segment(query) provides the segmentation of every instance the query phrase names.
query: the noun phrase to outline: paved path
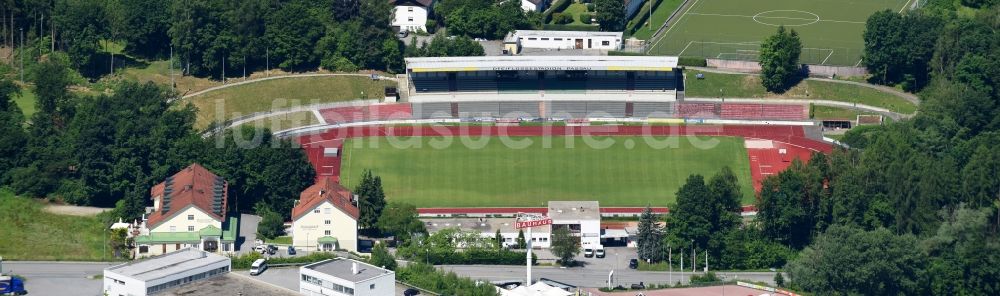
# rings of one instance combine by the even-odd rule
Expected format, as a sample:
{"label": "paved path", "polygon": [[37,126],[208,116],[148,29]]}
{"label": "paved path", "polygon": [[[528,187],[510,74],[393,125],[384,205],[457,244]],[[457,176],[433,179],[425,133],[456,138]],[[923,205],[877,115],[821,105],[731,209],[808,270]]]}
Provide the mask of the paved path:
{"label": "paved path", "polygon": [[884,108],[849,102],[826,100],[798,99],[776,99],[754,98],[728,98],[724,99],[714,98],[709,98],[687,97],[684,101],[705,102],[722,102],[755,103],[769,103],[798,104],[812,104],[817,105],[851,109],[865,111],[880,114],[891,118],[897,120],[914,116],[914,114],[908,114],[898,113]]}
{"label": "paved path", "polygon": [[254,251],[254,242],[256,239],[256,233],[259,222],[263,219],[259,216],[247,214],[241,214],[239,221],[239,235],[237,244],[240,246],[236,249],[240,253],[246,253]]}
{"label": "paved path", "polygon": [[[921,103],[919,98],[914,94],[901,91],[891,87],[859,82],[824,78],[808,77],[807,80],[822,81],[834,83],[838,83],[865,87],[877,90],[882,92],[889,93],[917,105]],[[761,75],[757,73],[749,73],[722,69],[702,67],[685,67],[689,69],[713,73],[728,74],[753,75]]]}

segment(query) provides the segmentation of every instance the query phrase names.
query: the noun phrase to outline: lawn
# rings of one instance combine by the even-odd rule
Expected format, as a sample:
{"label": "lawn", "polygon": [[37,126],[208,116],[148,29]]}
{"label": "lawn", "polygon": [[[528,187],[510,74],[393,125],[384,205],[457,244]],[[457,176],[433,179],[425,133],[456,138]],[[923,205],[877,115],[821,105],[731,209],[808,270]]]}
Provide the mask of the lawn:
{"label": "lawn", "polygon": [[8,190],[0,188],[0,236],[4,240],[0,245],[0,253],[6,260],[61,260],[98,261],[110,257],[110,248],[107,256],[102,256],[104,240],[103,234],[104,227],[96,217],[88,217],[57,215],[43,211],[41,203],[31,199],[15,196]]}
{"label": "lawn", "polygon": [[[170,66],[168,61],[153,61],[143,67],[136,66],[127,68],[121,72],[125,78],[141,82],[151,81],[157,84],[169,86],[171,81],[170,74]],[[212,87],[222,85],[221,81],[212,80],[205,78],[199,78],[191,76],[183,76],[179,70],[179,65],[175,64],[173,71],[177,91],[181,94],[192,93]]]}
{"label": "lawn", "polygon": [[[649,19],[643,24],[641,28],[635,31],[632,35],[634,37],[641,40],[649,40],[653,34],[662,26],[667,19],[683,2],[683,0],[662,0],[656,7],[652,14],[651,20]],[[656,1],[649,0],[651,1],[646,1],[646,6]],[[637,20],[643,16],[637,15],[632,18]],[[648,25],[652,20],[652,26]]]}
{"label": "lawn", "polygon": [[573,18],[573,22],[566,24],[569,25],[589,25],[581,22],[581,16],[585,16],[588,12],[586,4],[580,3],[573,3],[566,7],[561,13],[571,15]]}
{"label": "lawn", "polygon": [[[389,86],[395,86],[395,81],[372,81],[369,77],[351,76],[323,76],[321,77],[304,77],[276,79],[241,85],[210,92],[183,100],[193,103],[199,110],[196,127],[201,128],[207,127],[212,121],[222,121],[232,118],[257,112],[288,108],[300,105],[345,101],[368,98],[382,98],[384,87]],[[218,117],[219,111],[224,116]]]}
{"label": "lawn", "polygon": [[848,109],[835,107],[823,106],[813,106],[813,119],[849,119],[854,120],[858,114],[874,114],[867,112],[861,112],[857,110]]}
{"label": "lawn", "polygon": [[899,11],[909,0],[855,0],[833,1],[772,0],[764,1],[724,0],[693,0],[692,4],[662,36],[654,41],[649,53],[659,55],[695,56],[710,58],[756,60],[760,44],[766,37],[774,34],[778,25],[783,25],[798,32],[804,47],[801,58],[803,63],[854,66],[859,62],[863,47],[862,33],[868,16],[877,11],[887,9]]}
{"label": "lawn", "polygon": [[261,128],[267,128],[273,131],[278,131],[287,129],[312,125],[320,123],[312,111],[298,111],[269,117],[245,123],[243,125],[252,125]]}
{"label": "lawn", "polygon": [[29,88],[22,88],[20,91],[20,95],[15,96],[14,99],[15,102],[25,116],[25,118],[30,118],[36,111],[35,105],[37,100],[33,91]]}
{"label": "lawn", "polygon": [[[916,105],[892,94],[861,86],[824,81],[804,80],[783,94],[767,92],[761,84],[759,76],[743,74],[723,74],[691,70],[686,73],[685,95],[689,97],[705,97],[716,98],[720,96],[720,91],[725,98],[764,98],[828,100],[855,103],[884,108],[900,113],[911,114],[916,111]],[[696,74],[704,74],[705,79],[695,79]]]}
{"label": "lawn", "polygon": [[267,240],[269,239],[264,239],[265,243],[280,245],[291,245],[292,243],[292,237],[290,236],[281,236],[273,239]]}
{"label": "lawn", "polygon": [[[690,174],[715,175],[723,166],[729,166],[738,176],[744,196],[743,203],[751,203],[753,195],[749,173],[749,161],[741,137],[700,137],[696,140],[686,137],[655,137],[657,144],[651,144],[642,137],[554,137],[549,138],[537,137],[512,137],[508,139],[492,137],[470,139],[429,137],[415,138],[350,138],[343,146],[342,184],[352,189],[365,169],[370,169],[381,177],[388,200],[411,203],[419,207],[496,207],[545,206],[549,200],[599,200],[602,206],[666,206],[673,203],[677,191]],[[703,140],[715,142],[710,148],[696,148]],[[505,143],[532,141],[515,148],[509,148]],[[597,141],[610,143],[603,147],[587,145]]]}

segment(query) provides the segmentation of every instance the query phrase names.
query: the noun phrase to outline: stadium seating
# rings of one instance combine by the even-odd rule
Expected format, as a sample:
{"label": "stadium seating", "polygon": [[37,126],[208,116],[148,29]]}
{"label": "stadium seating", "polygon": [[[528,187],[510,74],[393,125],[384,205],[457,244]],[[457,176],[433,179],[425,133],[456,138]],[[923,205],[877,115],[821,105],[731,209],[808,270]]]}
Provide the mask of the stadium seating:
{"label": "stadium seating", "polygon": [[498,91],[502,93],[504,92],[513,93],[527,93],[538,92],[539,88],[539,84],[537,80],[497,80]]}
{"label": "stadium seating", "polygon": [[719,116],[717,112],[717,104],[713,103],[679,103],[677,106],[677,112],[679,117],[686,118],[716,118]]}
{"label": "stadium seating", "polygon": [[361,121],[365,120],[367,117],[368,106],[351,106],[349,107],[339,107],[320,110],[320,113],[327,123],[341,123]]}
{"label": "stadium seating", "polygon": [[413,118],[424,119],[431,119],[452,118],[451,103],[445,102],[443,103],[412,103]]}
{"label": "stadium seating", "polygon": [[417,92],[449,92],[449,84],[447,79],[443,78],[413,78],[412,80],[414,88]]}
{"label": "stadium seating", "polygon": [[499,102],[458,102],[459,116],[461,118],[492,117],[500,117]]}
{"label": "stadium seating", "polygon": [[721,105],[721,117],[725,119],[767,119],[790,120],[800,120],[805,118],[804,106],[800,105],[757,104],[735,104],[727,103]]}
{"label": "stadium seating", "polygon": [[547,106],[545,107],[548,113],[546,116],[556,118],[587,118],[587,102],[557,101],[554,102],[546,102]]}
{"label": "stadium seating", "polygon": [[625,113],[626,103],[619,101],[597,101],[593,102],[586,102],[587,112],[587,117],[614,117],[618,118],[625,117]]}
{"label": "stadium seating", "polygon": [[499,112],[501,117],[510,118],[535,117],[540,117],[539,106],[539,102],[535,101],[526,101],[522,102],[499,102]]}
{"label": "stadium seating", "polygon": [[595,78],[597,77],[588,79],[586,86],[587,90],[610,91],[625,91],[627,86],[626,80],[623,78]]}
{"label": "stadium seating", "polygon": [[412,119],[412,109],[410,104],[406,103],[401,104],[373,105],[369,107],[369,118],[372,120],[393,120]]}
{"label": "stadium seating", "polygon": [[652,117],[659,118],[668,118],[675,117],[676,114],[674,108],[674,104],[671,102],[633,102],[633,117],[644,118]]}
{"label": "stadium seating", "polygon": [[460,79],[456,80],[457,91],[474,92],[492,92],[497,91],[498,88],[496,80],[492,78],[485,78],[480,77],[476,78],[472,78]]}

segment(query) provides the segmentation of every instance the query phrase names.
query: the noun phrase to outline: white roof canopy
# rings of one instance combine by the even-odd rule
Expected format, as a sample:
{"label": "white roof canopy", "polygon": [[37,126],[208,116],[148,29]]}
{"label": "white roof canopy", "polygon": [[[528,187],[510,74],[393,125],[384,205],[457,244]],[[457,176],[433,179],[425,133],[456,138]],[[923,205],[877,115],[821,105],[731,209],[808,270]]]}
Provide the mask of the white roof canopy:
{"label": "white roof canopy", "polygon": [[431,57],[405,58],[408,72],[454,72],[524,70],[551,70],[555,71],[580,70],[644,71],[671,71],[677,66],[678,58],[671,56],[481,56],[477,57]]}

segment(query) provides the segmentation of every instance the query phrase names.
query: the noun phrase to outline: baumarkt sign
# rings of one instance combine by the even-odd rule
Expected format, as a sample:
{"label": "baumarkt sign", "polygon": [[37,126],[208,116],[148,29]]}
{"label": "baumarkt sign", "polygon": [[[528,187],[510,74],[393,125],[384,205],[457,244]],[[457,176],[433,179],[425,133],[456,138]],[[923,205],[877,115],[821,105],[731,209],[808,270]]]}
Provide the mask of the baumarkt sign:
{"label": "baumarkt sign", "polygon": [[548,217],[540,217],[542,218],[532,220],[522,221],[519,220],[515,222],[515,228],[518,229],[528,228],[541,226],[548,225],[552,225],[552,219]]}

